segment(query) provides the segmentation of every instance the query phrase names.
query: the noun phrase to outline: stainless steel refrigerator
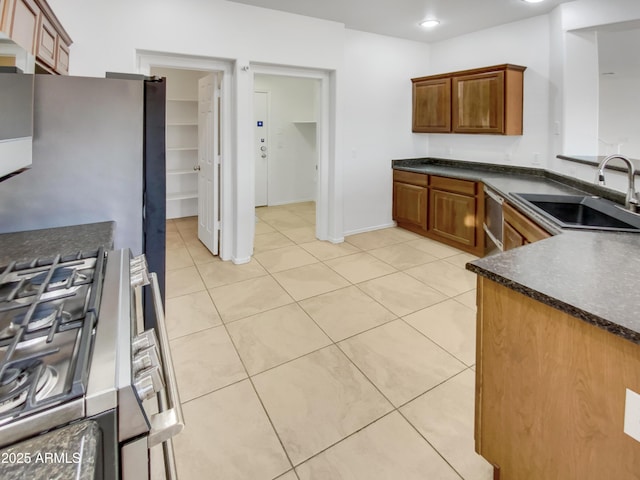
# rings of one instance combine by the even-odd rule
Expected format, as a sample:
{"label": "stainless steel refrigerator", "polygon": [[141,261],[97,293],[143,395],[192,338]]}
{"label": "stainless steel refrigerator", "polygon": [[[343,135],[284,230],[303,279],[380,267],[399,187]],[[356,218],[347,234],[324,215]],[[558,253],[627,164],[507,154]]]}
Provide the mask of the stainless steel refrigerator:
{"label": "stainless steel refrigerator", "polygon": [[114,242],[116,248],[130,248],[134,254],[146,253],[150,270],[157,272],[164,298],[166,193],[165,150],[165,106],[166,84],[163,79],[149,79],[136,75],[123,78],[100,78],[36,75],[34,83],[33,162],[30,169],[0,183],[0,233],[30,230],[113,220],[116,224]]}

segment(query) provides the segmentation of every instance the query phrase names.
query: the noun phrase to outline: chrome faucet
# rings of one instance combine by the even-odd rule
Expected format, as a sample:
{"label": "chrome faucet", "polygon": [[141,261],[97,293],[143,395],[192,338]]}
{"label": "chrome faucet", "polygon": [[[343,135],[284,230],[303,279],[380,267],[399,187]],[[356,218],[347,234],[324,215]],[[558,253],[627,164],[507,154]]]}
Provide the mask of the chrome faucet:
{"label": "chrome faucet", "polygon": [[611,160],[617,158],[621,160],[626,164],[628,171],[628,187],[625,200],[625,208],[636,213],[640,211],[640,194],[635,191],[635,169],[633,164],[628,157],[618,154],[614,154],[608,156],[602,160],[598,167],[596,180],[599,185],[605,185],[604,169],[607,163]]}

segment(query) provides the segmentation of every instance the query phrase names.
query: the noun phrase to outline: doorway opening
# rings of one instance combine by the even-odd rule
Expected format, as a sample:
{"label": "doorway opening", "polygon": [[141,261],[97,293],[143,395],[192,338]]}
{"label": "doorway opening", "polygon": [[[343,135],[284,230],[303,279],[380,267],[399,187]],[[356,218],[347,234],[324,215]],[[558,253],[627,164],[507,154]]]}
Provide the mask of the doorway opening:
{"label": "doorway opening", "polygon": [[219,255],[222,260],[229,259],[233,239],[220,230],[224,218],[230,218],[229,208],[230,202],[225,202],[225,197],[228,193],[224,186],[229,184],[230,169],[226,164],[226,159],[230,158],[231,139],[230,128],[231,96],[229,82],[231,66],[228,62],[198,57],[189,57],[178,55],[165,55],[152,52],[138,52],[139,71],[144,74],[161,76],[167,78],[166,125],[166,143],[167,219],[197,218],[197,228],[199,241],[214,255]]}
{"label": "doorway opening", "polygon": [[256,196],[255,207],[283,205],[316,201],[318,156],[317,141],[317,108],[320,80],[285,76],[263,75],[254,75],[254,141]]}
{"label": "doorway opening", "polygon": [[[335,153],[335,74],[328,71],[258,64],[252,64],[253,120],[253,151],[255,167],[255,206],[267,204],[266,211],[257,208],[255,234],[266,230],[260,223],[262,213],[284,220],[287,210],[306,219],[314,232],[309,240],[328,240],[336,244],[343,241],[341,226],[342,217],[340,197],[341,185],[336,174]],[[258,117],[266,102],[266,123]],[[257,239],[255,247],[261,249]],[[259,197],[261,189],[264,197]]]}

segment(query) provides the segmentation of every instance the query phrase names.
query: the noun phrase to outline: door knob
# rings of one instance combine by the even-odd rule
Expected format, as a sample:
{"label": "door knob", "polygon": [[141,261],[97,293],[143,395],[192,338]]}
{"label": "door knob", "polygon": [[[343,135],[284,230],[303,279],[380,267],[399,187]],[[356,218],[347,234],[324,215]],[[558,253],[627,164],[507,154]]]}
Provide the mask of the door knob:
{"label": "door knob", "polygon": [[195,165],[193,168],[194,171],[200,171],[201,169],[200,165]]}
{"label": "door knob", "polygon": [[267,149],[266,146],[262,146],[261,145],[260,150],[264,152]]}

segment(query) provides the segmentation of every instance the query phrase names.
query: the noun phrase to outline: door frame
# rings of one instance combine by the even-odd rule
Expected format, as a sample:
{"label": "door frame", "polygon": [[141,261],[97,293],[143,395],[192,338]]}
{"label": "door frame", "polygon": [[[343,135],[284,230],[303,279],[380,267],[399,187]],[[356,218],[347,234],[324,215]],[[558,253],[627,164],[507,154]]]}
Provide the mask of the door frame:
{"label": "door frame", "polygon": [[[320,80],[317,103],[318,107],[317,139],[318,169],[316,200],[316,237],[321,240],[327,240],[333,243],[341,243],[344,239],[342,227],[342,186],[336,152],[336,87],[335,71],[331,71],[273,65],[260,63],[250,63],[250,91],[254,92],[254,75],[259,74],[263,75],[284,76]],[[253,119],[253,97],[251,97],[251,110]]]}
{"label": "door frame", "polygon": [[[267,174],[265,180],[267,184],[267,202],[265,206],[269,206],[269,193],[270,189],[269,174],[269,164],[271,153],[271,122],[270,118],[271,100],[271,92],[267,90],[254,90],[253,95],[253,99],[255,99],[255,94],[258,93],[265,94],[266,98],[267,108],[266,106],[267,114],[267,136],[266,134],[268,148],[267,149]],[[258,145],[255,145],[255,137],[256,139],[255,130],[256,126],[254,124],[254,154],[256,154]],[[255,118],[255,104],[254,106],[254,120]],[[257,175],[254,176],[257,178]]]}
{"label": "door frame", "polygon": [[221,94],[220,131],[221,153],[219,187],[220,208],[219,257],[223,260],[232,259],[232,253],[234,249],[235,236],[233,235],[235,222],[232,206],[232,193],[234,182],[232,175],[232,160],[234,156],[232,120],[233,76],[234,66],[232,61],[222,59],[158,52],[146,50],[136,50],[137,69],[140,74],[149,75],[151,67],[158,67],[178,69],[217,72],[222,74]]}

